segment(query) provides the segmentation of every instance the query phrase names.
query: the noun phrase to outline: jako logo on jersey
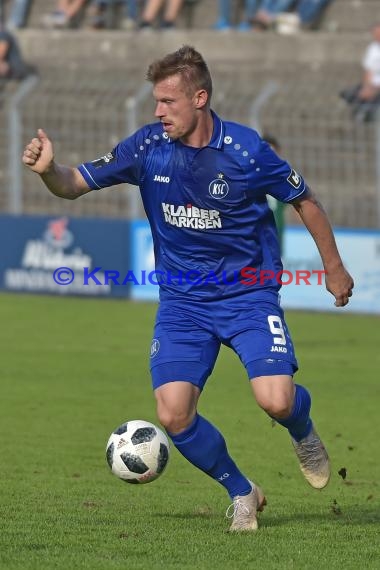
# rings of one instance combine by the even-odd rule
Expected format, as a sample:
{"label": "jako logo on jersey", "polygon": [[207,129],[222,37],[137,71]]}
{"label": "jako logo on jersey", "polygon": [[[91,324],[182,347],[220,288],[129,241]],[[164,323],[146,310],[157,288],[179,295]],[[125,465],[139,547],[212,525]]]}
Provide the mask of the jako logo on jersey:
{"label": "jako logo on jersey", "polygon": [[210,196],[214,198],[219,200],[225,198],[229,192],[229,188],[228,183],[224,180],[224,176],[222,173],[218,173],[218,178],[212,181],[209,186],[209,192]]}
{"label": "jako logo on jersey", "polygon": [[166,176],[157,175],[157,173],[154,177],[154,182],[169,183],[170,181],[170,177]]}
{"label": "jako logo on jersey", "polygon": [[222,228],[222,222],[219,211],[199,208],[190,204],[177,206],[170,204],[162,203],[162,210],[164,214],[165,222],[178,227],[197,229],[217,229]]}
{"label": "jako logo on jersey", "polygon": [[300,187],[301,183],[301,178],[299,174],[294,170],[292,169],[290,174],[287,179],[288,182],[296,189],[297,189]]}

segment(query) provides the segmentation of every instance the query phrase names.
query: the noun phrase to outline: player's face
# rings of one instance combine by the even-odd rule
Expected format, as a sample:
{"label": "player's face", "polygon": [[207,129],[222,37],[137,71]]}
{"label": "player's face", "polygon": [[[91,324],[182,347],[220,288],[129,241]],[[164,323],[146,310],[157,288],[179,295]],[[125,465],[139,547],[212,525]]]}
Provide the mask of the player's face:
{"label": "player's face", "polygon": [[153,93],[156,103],[155,116],[160,120],[163,125],[164,129],[172,139],[183,139],[186,143],[186,139],[196,130],[198,119],[199,98],[197,92],[192,96],[185,90],[181,76],[177,74],[156,83],[153,89]]}

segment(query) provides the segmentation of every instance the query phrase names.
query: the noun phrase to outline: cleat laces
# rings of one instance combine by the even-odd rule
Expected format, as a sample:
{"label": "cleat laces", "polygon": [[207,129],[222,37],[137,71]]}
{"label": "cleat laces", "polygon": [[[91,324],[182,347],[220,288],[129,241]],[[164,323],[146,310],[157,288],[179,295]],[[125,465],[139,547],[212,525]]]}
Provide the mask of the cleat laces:
{"label": "cleat laces", "polygon": [[240,518],[240,514],[243,517],[248,515],[250,514],[250,510],[239,497],[239,498],[235,499],[229,506],[226,511],[226,517],[230,519],[231,518]]}

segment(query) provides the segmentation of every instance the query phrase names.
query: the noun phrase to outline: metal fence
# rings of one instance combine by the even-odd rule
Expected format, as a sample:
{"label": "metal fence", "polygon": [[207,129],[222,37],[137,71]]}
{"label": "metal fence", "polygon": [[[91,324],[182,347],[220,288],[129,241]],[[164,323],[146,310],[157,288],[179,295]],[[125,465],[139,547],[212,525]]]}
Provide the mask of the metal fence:
{"label": "metal fence", "polygon": [[[215,86],[213,108],[226,119],[239,121],[274,135],[280,141],[283,155],[302,174],[321,199],[334,225],[369,228],[380,227],[380,127],[376,122],[360,123],[354,120],[345,102],[339,98],[339,89],[352,83],[357,70],[348,67],[337,70],[333,66],[315,67],[310,66],[275,69],[230,66],[226,62],[212,66]],[[140,71],[131,69],[123,78],[117,69],[94,67],[85,69],[72,66],[65,69],[45,68],[41,80],[28,79],[29,83],[14,85],[3,92],[0,98],[0,211],[14,213],[36,213],[84,216],[137,217],[143,215],[136,189],[123,185],[100,192],[94,192],[74,202],[61,200],[49,194],[38,177],[22,165],[20,156],[24,145],[34,134],[38,127],[43,127],[54,141],[56,161],[72,165],[102,156],[118,142],[141,125],[153,120],[153,105],[149,85],[145,84]]]}

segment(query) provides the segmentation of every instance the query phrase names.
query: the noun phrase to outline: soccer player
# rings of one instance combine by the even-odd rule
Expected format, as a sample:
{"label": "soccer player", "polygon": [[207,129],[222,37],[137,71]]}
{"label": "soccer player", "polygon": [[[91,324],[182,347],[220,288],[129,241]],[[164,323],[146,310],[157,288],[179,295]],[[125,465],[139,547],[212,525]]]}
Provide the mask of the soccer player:
{"label": "soccer player", "polygon": [[[262,140],[254,130],[238,124],[224,121],[211,110],[212,80],[205,60],[192,46],[183,47],[154,62],[148,67],[147,78],[153,85],[156,122],[141,128],[102,157],[75,167],[60,165],[54,159],[52,143],[42,128],[25,147],[23,163],[40,175],[50,192],[62,198],[72,199],[108,186],[126,182],[139,186],[153,235],[157,275],[161,275],[160,298],[151,349],[151,372],[159,419],[178,450],[188,461],[221,484],[232,498],[230,531],[253,531],[257,529],[257,512],[262,510],[266,502],[263,491],[242,473],[230,455],[222,433],[197,411],[197,404],[207,379],[212,371],[222,342],[235,351],[244,365],[258,405],[272,418],[288,430],[304,476],[313,487],[320,489],[328,483],[330,472],[328,455],[310,417],[311,398],[306,388],[293,382],[297,366],[293,345],[279,302],[280,284],[274,275],[282,268],[274,219],[266,199],[267,193],[294,206],[317,244],[325,270],[326,287],[335,298],[335,306],[342,307],[347,304],[353,288],[353,280],[344,267],[326,214],[302,178]],[[255,282],[253,268],[260,269],[260,277]]]}

